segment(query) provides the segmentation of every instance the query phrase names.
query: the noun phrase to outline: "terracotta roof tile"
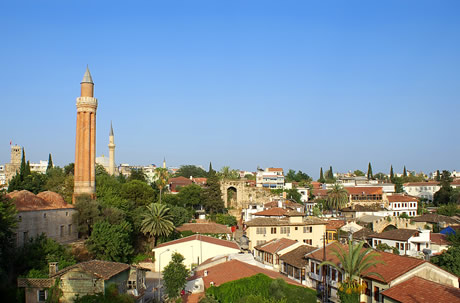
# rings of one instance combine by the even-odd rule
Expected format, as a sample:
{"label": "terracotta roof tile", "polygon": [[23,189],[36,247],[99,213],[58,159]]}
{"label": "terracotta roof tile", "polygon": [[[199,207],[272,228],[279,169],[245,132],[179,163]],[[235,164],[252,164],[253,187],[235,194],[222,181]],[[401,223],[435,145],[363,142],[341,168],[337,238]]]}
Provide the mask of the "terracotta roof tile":
{"label": "terracotta roof tile", "polygon": [[100,278],[107,280],[116,275],[130,268],[130,265],[122,263],[105,261],[97,260],[92,260],[73,265],[65,268],[59,271],[51,277],[59,276],[63,275],[70,270],[76,268],[80,268],[85,271],[91,273]]}
{"label": "terracotta roof tile", "polygon": [[272,208],[255,213],[254,215],[259,216],[282,216],[286,214],[287,212],[286,210],[278,207],[274,207]]}
{"label": "terracotta roof tile", "polygon": [[306,245],[302,245],[285,254],[283,254],[280,258],[280,259],[289,264],[298,268],[301,268],[308,264],[308,260],[305,257],[305,255],[317,249],[316,247]]}
{"label": "terracotta roof tile", "polygon": [[248,226],[298,226],[315,225],[328,224],[324,221],[318,218],[312,217],[308,217],[301,222],[299,223],[290,223],[288,219],[266,218],[255,218],[245,224]]}
{"label": "terracotta roof tile", "polygon": [[155,248],[158,248],[172,245],[185,242],[197,240],[213,244],[227,247],[237,249],[239,250],[239,246],[234,242],[229,241],[215,238],[213,237],[197,234],[195,235],[194,235],[175,240],[160,244]]}
{"label": "terracotta roof tile", "polygon": [[301,285],[283,275],[278,272],[266,269],[256,266],[245,263],[235,259],[230,261],[222,263],[216,265],[206,269],[207,273],[207,276],[204,276],[204,270],[198,271],[197,274],[198,277],[202,277],[204,282],[205,288],[209,287],[211,282],[213,282],[215,286],[219,286],[227,282],[228,282],[252,276],[260,273],[264,274],[273,279],[281,278],[290,284]]}
{"label": "terracotta roof tile", "polygon": [[344,187],[345,190],[351,195],[376,195],[380,194],[380,196],[383,192],[382,187]]}
{"label": "terracotta roof tile", "polygon": [[176,228],[179,232],[186,231],[191,231],[195,233],[208,234],[228,234],[232,233],[230,228],[225,225],[224,225],[211,222],[209,223],[186,223]]}
{"label": "terracotta roof tile", "polygon": [[329,230],[336,230],[340,228],[346,224],[346,222],[342,220],[330,220],[326,222],[328,223],[327,224],[326,229]]}
{"label": "terracotta roof tile", "polygon": [[439,182],[429,181],[431,182],[410,182],[402,184],[406,187],[409,186],[434,186],[439,185]]}
{"label": "terracotta roof tile", "polygon": [[445,234],[435,233],[430,233],[430,239],[432,243],[434,243],[438,245],[448,245],[451,243],[447,240],[447,236]]}
{"label": "terracotta roof tile", "polygon": [[411,196],[402,194],[394,194],[392,195],[388,195],[387,197],[389,202],[417,202],[419,198]]}
{"label": "terracotta roof tile", "polygon": [[[426,262],[425,260],[383,252],[378,252],[379,256],[375,260],[383,260],[385,264],[378,264],[374,267],[369,268],[369,272],[375,272],[380,274],[383,278],[372,275],[368,275],[364,274],[365,277],[385,283],[388,283],[412,269]],[[326,259],[336,264],[339,264],[339,259],[333,254],[334,250],[338,250],[337,246],[337,242],[326,245]],[[307,258],[311,258],[319,261],[323,261],[323,247],[307,255]],[[348,251],[348,245],[340,245],[347,251]]]}
{"label": "terracotta roof tile", "polygon": [[412,221],[417,222],[423,222],[434,223],[445,222],[448,224],[460,224],[460,222],[459,221],[455,219],[450,217],[437,214],[425,214],[414,218],[412,218]]}
{"label": "terracotta roof tile", "polygon": [[260,245],[254,247],[255,249],[273,254],[277,253],[277,252],[297,243],[297,241],[285,238],[280,238],[282,239],[274,239]]}
{"label": "terracotta roof tile", "polygon": [[270,172],[280,172],[281,171],[282,173],[283,169],[284,168],[268,168],[267,171]]}
{"label": "terracotta roof tile", "polygon": [[370,236],[370,237],[375,238],[386,239],[402,241],[406,241],[418,233],[418,230],[412,229],[393,229],[395,230],[391,230],[380,233],[376,233]]}
{"label": "terracotta roof tile", "polygon": [[18,211],[35,211],[40,210],[63,209],[74,208],[74,206],[65,202],[63,198],[59,194],[52,192],[48,191],[40,193],[37,195],[35,195],[29,191],[25,190],[19,191],[14,191],[6,195],[6,197],[11,199],[15,205]]}
{"label": "terracotta roof tile", "polygon": [[445,302],[460,302],[460,289],[453,287],[440,284],[418,277],[413,277],[409,279],[383,291],[382,295],[397,301],[407,303],[422,303]]}

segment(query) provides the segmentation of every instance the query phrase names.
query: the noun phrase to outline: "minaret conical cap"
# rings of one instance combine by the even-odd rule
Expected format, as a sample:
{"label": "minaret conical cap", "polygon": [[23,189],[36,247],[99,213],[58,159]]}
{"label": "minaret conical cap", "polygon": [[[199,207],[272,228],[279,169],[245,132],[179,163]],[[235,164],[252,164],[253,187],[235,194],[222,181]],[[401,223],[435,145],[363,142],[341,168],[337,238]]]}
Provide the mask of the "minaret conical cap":
{"label": "minaret conical cap", "polygon": [[90,83],[94,84],[89,70],[89,69],[88,65],[87,68],[81,83]]}
{"label": "minaret conical cap", "polygon": [[112,124],[112,120],[111,122],[111,126],[109,136],[114,136],[114,134]]}

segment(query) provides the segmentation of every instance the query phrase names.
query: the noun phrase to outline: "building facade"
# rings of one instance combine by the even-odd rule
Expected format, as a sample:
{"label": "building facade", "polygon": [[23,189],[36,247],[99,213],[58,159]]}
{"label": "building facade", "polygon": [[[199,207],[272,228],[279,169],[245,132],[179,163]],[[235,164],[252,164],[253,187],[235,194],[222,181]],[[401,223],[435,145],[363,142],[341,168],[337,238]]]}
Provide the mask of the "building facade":
{"label": "building facade", "polygon": [[281,168],[267,168],[263,171],[261,171],[257,172],[256,179],[256,186],[259,187],[267,188],[272,189],[280,189],[284,188],[284,179],[283,169]]}

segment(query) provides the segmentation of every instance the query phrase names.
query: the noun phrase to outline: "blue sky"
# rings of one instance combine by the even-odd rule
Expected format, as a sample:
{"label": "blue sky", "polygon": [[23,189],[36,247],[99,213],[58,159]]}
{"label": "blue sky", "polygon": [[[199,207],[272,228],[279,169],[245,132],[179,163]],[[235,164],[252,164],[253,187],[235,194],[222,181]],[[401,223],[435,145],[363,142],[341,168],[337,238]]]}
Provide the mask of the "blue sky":
{"label": "blue sky", "polygon": [[460,55],[460,1],[187,1],[1,1],[0,6],[0,67],[1,110],[0,163],[9,162],[9,140],[26,148],[27,157],[33,162],[46,159],[51,151],[56,164],[63,165],[73,161],[76,117],[75,100],[86,65],[90,66],[99,103],[97,118],[97,155],[108,154],[108,136],[111,119],[114,125],[117,163],[137,164],[160,163],[165,156],[169,165],[194,164],[207,166],[210,160],[218,168],[225,165],[246,170],[270,166],[299,169],[317,178],[320,166],[332,165],[335,171],[366,170],[368,161],[372,162],[374,172],[388,172],[391,163],[398,172],[405,165],[410,169],[427,172],[437,169],[459,169]]}

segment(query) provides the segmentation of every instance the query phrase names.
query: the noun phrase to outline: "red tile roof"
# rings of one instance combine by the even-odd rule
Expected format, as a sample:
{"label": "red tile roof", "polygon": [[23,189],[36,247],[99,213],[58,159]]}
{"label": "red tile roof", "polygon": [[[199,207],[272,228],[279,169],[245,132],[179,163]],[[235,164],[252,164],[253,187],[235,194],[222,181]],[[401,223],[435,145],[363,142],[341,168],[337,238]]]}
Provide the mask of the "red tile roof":
{"label": "red tile roof", "polygon": [[282,239],[274,239],[270,241],[254,247],[255,249],[273,254],[277,253],[277,252],[297,243],[299,243],[297,241],[285,238],[280,238]]}
{"label": "red tile roof", "polygon": [[107,280],[123,271],[130,269],[130,265],[122,263],[106,261],[96,260],[92,260],[73,265],[65,268],[52,275],[52,277],[56,276],[60,276],[64,274],[70,270],[74,268],[80,268],[85,271],[91,273],[100,278]]}
{"label": "red tile roof", "polygon": [[229,234],[231,233],[231,229],[225,225],[224,225],[211,222],[209,223],[186,223],[176,228],[179,232],[186,231],[191,231],[195,233],[210,234]]}
{"label": "red tile roof", "polygon": [[305,257],[305,255],[317,249],[317,247],[315,247],[307,245],[302,245],[281,256],[280,259],[289,264],[298,268],[301,268],[308,264],[308,260]]}
{"label": "red tile roof", "polygon": [[206,184],[207,182],[207,178],[193,178],[193,182],[194,182],[198,184]]}
{"label": "red tile roof", "polygon": [[259,216],[282,216],[286,214],[287,212],[286,210],[278,207],[274,207],[272,208],[255,213],[254,215]]}
{"label": "red tile roof", "polygon": [[22,190],[20,191],[14,191],[6,195],[6,197],[11,199],[15,205],[18,211],[33,211],[42,210],[61,209],[65,209],[74,208],[74,206],[65,202],[63,198],[59,194],[52,192],[48,191],[40,193],[36,195],[26,190]]}
{"label": "red tile roof", "polygon": [[330,220],[328,221],[327,222],[326,229],[329,230],[336,230],[340,228],[346,224],[346,222],[342,220]]}
{"label": "red tile roof", "polygon": [[221,263],[206,269],[207,273],[207,276],[204,276],[204,270],[198,271],[197,274],[198,277],[202,277],[204,282],[205,288],[209,287],[211,282],[213,282],[215,286],[219,286],[227,282],[228,282],[252,276],[260,273],[264,274],[273,279],[281,278],[290,284],[301,285],[283,275],[278,272],[266,269],[256,266],[245,263],[238,260],[232,260],[227,262]]}
{"label": "red tile roof", "polygon": [[[364,274],[365,277],[384,283],[388,283],[412,269],[417,267],[426,262],[425,260],[410,257],[397,255],[392,253],[382,252],[378,252],[379,256],[375,260],[383,260],[385,264],[378,264],[374,267],[371,267],[368,272],[375,272],[380,274],[383,278],[372,275],[368,275]],[[333,254],[334,250],[338,250],[337,245],[341,244],[334,243],[326,245],[326,259],[336,264],[339,264],[339,259]],[[307,258],[311,258],[319,261],[323,261],[323,248],[322,248],[307,255]],[[340,245],[347,251],[348,251],[348,245]]]}
{"label": "red tile roof", "polygon": [[430,238],[431,242],[436,244],[439,245],[448,245],[451,243],[447,240],[447,236],[443,234],[437,233],[430,233]]}
{"label": "red tile roof", "polygon": [[197,234],[195,235],[194,235],[175,240],[160,244],[156,248],[164,247],[180,243],[182,243],[196,240],[205,242],[230,248],[238,249],[239,251],[239,246],[234,242],[229,241],[215,238],[213,237]]}
{"label": "red tile roof", "polygon": [[388,195],[387,197],[389,202],[417,202],[419,198],[411,196],[402,194],[394,194],[392,195]]}
{"label": "red tile roof", "polygon": [[350,195],[378,195],[383,193],[382,187],[346,187],[343,189],[347,190]]}
{"label": "red tile roof", "polygon": [[283,169],[284,168],[268,168],[267,171],[270,172],[277,172],[281,171],[282,173]]}
{"label": "red tile roof", "polygon": [[407,303],[422,303],[445,302],[460,302],[460,289],[453,287],[440,284],[418,277],[413,277],[409,279],[383,291],[382,295],[397,301]]}
{"label": "red tile roof", "polygon": [[410,238],[419,233],[419,231],[414,229],[393,229],[395,230],[391,230],[380,233],[377,233],[370,236],[370,237],[374,238],[385,239],[402,241],[406,241]]}

